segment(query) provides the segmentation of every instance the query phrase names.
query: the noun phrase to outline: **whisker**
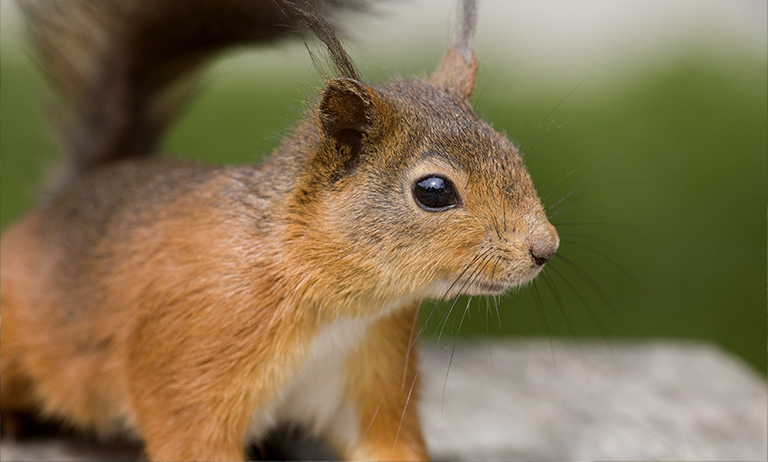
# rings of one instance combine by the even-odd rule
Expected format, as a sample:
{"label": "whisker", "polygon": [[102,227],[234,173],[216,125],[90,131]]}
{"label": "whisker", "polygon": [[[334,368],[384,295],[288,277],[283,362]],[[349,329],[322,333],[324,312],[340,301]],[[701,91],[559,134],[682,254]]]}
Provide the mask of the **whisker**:
{"label": "whisker", "polygon": [[587,312],[594,324],[598,329],[605,346],[608,348],[614,367],[618,369],[615,353],[609,336],[610,330],[600,319],[593,308],[584,298],[578,290],[555,266],[548,268],[551,270],[565,283],[586,309]]}
{"label": "whisker", "polygon": [[496,313],[499,326],[500,329],[502,326],[501,319],[498,307],[500,298],[497,296],[495,296],[494,299],[494,306]]}
{"label": "whisker", "polygon": [[[591,240],[613,248],[618,250],[620,247],[614,243],[607,240],[589,234],[577,233],[568,233],[558,232],[559,237],[577,237]],[[569,244],[573,244],[575,242],[571,240],[563,241]]]}
{"label": "whisker", "polygon": [[[485,297],[485,322],[486,336],[489,337],[490,335],[489,325],[491,313],[490,310],[490,306],[491,300],[489,296]],[[479,313],[479,308],[478,311]]]}
{"label": "whisker", "polygon": [[[459,290],[459,293],[454,300],[449,309],[446,316],[442,319],[446,321],[446,322],[442,323],[442,328],[440,329],[440,333],[438,337],[438,344],[442,336],[444,329],[447,324],[447,318],[450,314],[458,301],[458,297],[462,295],[467,287],[475,278],[476,273],[487,265],[487,252],[493,250],[493,246],[484,253],[483,259],[479,262],[477,266],[472,272]],[[452,326],[451,332],[453,332],[453,324]]]}
{"label": "whisker", "polygon": [[[414,340],[414,336],[416,335],[416,329],[418,325],[419,316],[420,310],[419,306],[415,311],[413,320],[409,340],[409,345],[411,345]],[[410,347],[408,352],[405,356],[405,362],[403,366],[403,378],[401,384],[401,390],[404,390],[406,381],[408,366],[410,359]]]}
{"label": "whisker", "polygon": [[593,76],[589,76],[582,81],[578,84],[563,97],[547,114],[542,120],[532,134],[527,142],[523,145],[523,149],[528,146],[528,145],[533,138],[541,127],[544,121],[550,118],[554,112],[558,109],[563,102],[583,84]]}
{"label": "whisker", "polygon": [[487,88],[493,80],[493,78],[491,78],[483,87],[480,92],[478,92],[477,96],[474,100],[473,105],[473,109],[476,109],[478,104],[479,104],[480,100],[484,93]]}
{"label": "whisker", "polygon": [[600,332],[604,340],[608,341],[608,333],[609,331],[601,321],[590,304],[586,301],[582,295],[578,290],[554,265],[548,268],[557,275],[569,288],[585,308]]}
{"label": "whisker", "polygon": [[[596,186],[573,198],[567,202],[563,203],[558,207],[555,207],[568,197],[565,196],[550,206],[547,207],[547,214],[550,219],[554,217],[563,211],[568,210],[567,206],[573,204],[577,201],[606,187],[619,185],[632,184],[638,185],[641,182],[629,181],[613,181]],[[569,195],[576,191],[575,189],[569,193]]]}
{"label": "whisker", "polygon": [[[403,409],[395,439],[394,445],[396,445],[403,422],[417,379],[434,339],[433,335],[424,352],[414,374],[413,380],[409,389]],[[454,281],[430,313],[427,320],[431,317],[453,288],[468,270],[476,263],[478,259],[485,259],[488,253],[494,249],[491,247],[477,255],[473,259]],[[368,426],[364,435],[369,432],[372,424],[382,405],[384,398],[396,375],[404,363],[405,359],[403,359],[390,380]],[[417,333],[408,348],[405,356],[409,355],[421,334],[424,332],[427,322]],[[460,289],[458,294],[462,294],[467,284],[473,277],[470,276]],[[449,315],[455,302],[453,303],[446,316]],[[471,274],[476,273],[477,269]],[[443,319],[447,318],[444,315]]]}
{"label": "whisker", "polygon": [[572,195],[580,189],[586,184],[594,179],[616,163],[626,155],[626,153],[622,153],[624,154],[619,155],[607,164],[602,167],[590,175],[560,199],[548,208],[551,208],[562,202]]}
{"label": "whisker", "polygon": [[[450,371],[456,348],[458,341],[456,336],[454,340],[445,377],[444,382],[442,399],[441,404],[441,413],[444,409],[445,395],[447,385],[448,376]],[[466,315],[469,310],[470,304],[473,296],[469,296],[466,306],[459,325],[459,332],[462,326]],[[457,333],[458,336],[458,330]]]}
{"label": "whisker", "polygon": [[[446,314],[441,321],[443,325],[438,338],[438,343],[447,322],[447,318],[452,311],[460,295],[463,294],[468,284],[473,284],[479,274],[485,267],[492,258],[488,258],[488,253],[495,249],[491,246],[479,255],[481,260],[459,290],[459,293]],[[405,414],[411,398],[416,381],[435,336],[433,335],[427,346],[420,362],[417,368],[410,388],[405,403],[396,435],[395,441],[395,445],[401,430]],[[447,385],[447,379],[456,346],[456,342],[454,342],[454,346],[450,357],[444,385],[443,400],[444,401],[445,386]],[[459,325],[459,331],[463,324],[464,318],[468,309],[473,296],[470,296],[466,308]],[[470,268],[477,259],[477,257],[462,271],[462,275]],[[459,280],[462,276],[460,275],[451,287]],[[415,343],[415,341],[409,347],[409,352]],[[422,328],[417,336],[421,334]],[[445,298],[448,292],[441,299]]]}
{"label": "whisker", "polygon": [[[363,433],[363,437],[367,435],[375,419],[383,404],[384,399],[394,380],[398,372],[399,372],[410,355],[420,336],[426,329],[429,320],[456,284],[460,281],[463,276],[474,264],[477,260],[483,257],[490,249],[487,250],[475,256],[449,287],[446,292],[431,311],[421,328],[413,337],[411,342],[403,358],[390,379],[368,425],[365,432]],[[426,351],[421,360],[414,376],[413,382],[409,391],[408,400],[409,399],[422,365],[426,357]],[[427,349],[427,353],[432,342],[431,339]],[[403,417],[407,407],[407,401],[403,413]],[[408,373],[404,370],[404,374]]]}
{"label": "whisker", "polygon": [[[490,312],[491,296],[485,297],[486,305],[486,320],[485,318],[486,336],[488,337],[490,336],[489,332]],[[494,280],[497,267],[495,264],[492,270],[490,280]],[[501,257],[497,256],[495,261],[500,262],[501,261]]]}
{"label": "whisker", "polygon": [[640,284],[636,280],[625,268],[614,260],[603,253],[592,247],[584,244],[568,240],[568,245],[579,247],[591,252],[600,257],[609,263],[622,273],[622,274],[640,290],[644,290]]}
{"label": "whisker", "polygon": [[[448,318],[453,311],[453,309],[458,302],[460,295],[455,297],[452,303],[438,325],[439,331],[437,339],[437,345],[442,338],[443,333],[446,326],[447,326]],[[453,325],[451,330],[453,332]],[[434,334],[433,337],[434,339]]]}
{"label": "whisker", "polygon": [[550,275],[545,271],[552,268],[548,268],[543,270],[540,276],[549,289],[555,301],[557,307],[564,320],[571,335],[574,335],[575,331],[573,325],[569,316],[564,308],[564,303],[559,291],[554,284],[552,280]]}
{"label": "whisker", "polygon": [[493,248],[489,248],[474,257],[472,260],[464,269],[455,279],[451,284],[444,294],[435,305],[435,306],[425,321],[424,326],[419,333],[423,332],[426,327],[426,325],[434,312],[445,300],[450,292],[463,277],[466,273],[479,259],[484,258],[487,254],[493,250]]}
{"label": "whisker", "polygon": [[[480,254],[475,256],[472,260],[452,283],[442,297],[438,301],[432,309],[424,322],[422,327],[417,334],[416,337],[409,347],[409,353],[418,338],[427,328],[429,321],[437,310],[445,300],[451,291],[478,259],[483,258],[492,249],[488,249]],[[444,316],[438,324],[438,329],[442,323],[446,316]],[[463,285],[459,292],[461,293],[464,287]]]}
{"label": "whisker", "polygon": [[[553,127],[554,121],[554,117],[548,125],[543,135],[529,148],[524,156],[522,155],[528,164],[534,157],[534,155],[539,155],[547,152],[547,148],[551,145],[553,141],[556,141],[560,138],[554,138],[554,130],[558,130],[571,123],[570,122],[562,123]],[[543,141],[547,140],[549,144],[542,145],[540,149],[537,149]]]}
{"label": "whisker", "polygon": [[637,232],[640,228],[622,223],[612,222],[557,222],[552,224],[558,228],[568,226],[605,226],[629,229]]}
{"label": "whisker", "polygon": [[[441,409],[444,409],[445,392],[447,385],[448,376],[450,371],[456,348],[458,342],[455,336],[448,365],[446,372],[444,383],[442,401]],[[460,321],[458,329],[455,335],[459,336],[458,335],[464,322],[466,316],[469,311],[471,300],[472,302],[473,295],[470,295]],[[483,264],[479,267],[479,271],[475,273],[478,275],[478,276],[473,276],[473,284],[485,268],[489,262],[493,260],[493,258],[487,258]]]}
{"label": "whisker", "polygon": [[[565,175],[553,186],[549,192],[542,201],[543,204],[546,204],[550,196],[557,188],[561,183],[574,173],[582,168],[581,166],[575,168]],[[546,210],[550,207],[545,207]]]}
{"label": "whisker", "polygon": [[611,311],[615,313],[615,309],[609,301],[602,290],[597,283],[582,267],[560,253],[556,253],[555,256],[561,260],[577,274],[597,294]]}
{"label": "whisker", "polygon": [[493,364],[493,360],[492,356],[490,336],[489,325],[491,313],[491,296],[486,296],[485,299],[485,308],[486,318],[485,322],[486,332],[486,341],[488,348],[489,356],[491,360],[491,364]]}
{"label": "whisker", "polygon": [[547,333],[550,349],[553,364],[556,364],[555,360],[554,349],[553,345],[551,332],[546,316],[544,312],[543,303],[539,292],[537,280],[534,279],[531,287],[534,298],[535,303],[537,307],[537,312],[544,327]]}
{"label": "whisker", "polygon": [[[414,375],[414,377],[408,392],[406,400],[400,420],[394,443],[396,445],[402,426],[404,419],[404,417],[411,399],[414,388],[424,362],[434,339],[434,335],[433,335],[424,352]],[[454,301],[446,316],[444,319],[449,315],[456,301]],[[410,346],[408,351],[410,351],[415,343],[415,342]],[[381,401],[378,406],[381,407]],[[423,332],[423,328],[419,333]]]}

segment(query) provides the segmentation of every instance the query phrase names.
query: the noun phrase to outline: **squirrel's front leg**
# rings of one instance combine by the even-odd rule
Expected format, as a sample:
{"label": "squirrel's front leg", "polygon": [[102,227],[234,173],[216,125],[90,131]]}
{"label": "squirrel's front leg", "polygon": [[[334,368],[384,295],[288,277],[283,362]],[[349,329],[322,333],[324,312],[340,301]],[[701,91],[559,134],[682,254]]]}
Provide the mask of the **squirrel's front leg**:
{"label": "squirrel's front leg", "polygon": [[252,412],[256,406],[254,397],[234,370],[228,372],[217,367],[202,367],[180,361],[176,365],[166,364],[165,371],[159,368],[140,369],[130,380],[132,405],[140,432],[144,439],[149,460],[156,461],[184,460],[229,461],[241,461],[245,459],[244,446]]}
{"label": "squirrel's front leg", "polygon": [[[146,444],[147,455],[152,461],[169,460],[241,461],[245,459],[245,447],[254,413],[268,411],[275,399],[284,373],[294,366],[302,347],[298,341],[286,342],[284,337],[272,338],[259,327],[220,323],[185,323],[183,319],[156,319],[137,330],[127,369],[131,404],[139,430]],[[290,329],[276,329],[277,333],[285,330],[291,336]]]}
{"label": "squirrel's front leg", "polygon": [[341,451],[343,457],[353,460],[429,460],[418,413],[419,386],[417,382],[416,373],[420,359],[415,347],[408,352],[418,326],[416,319],[419,302],[378,320],[369,327],[361,346],[349,359],[347,367],[347,385],[349,402],[359,411],[360,442],[347,453]]}

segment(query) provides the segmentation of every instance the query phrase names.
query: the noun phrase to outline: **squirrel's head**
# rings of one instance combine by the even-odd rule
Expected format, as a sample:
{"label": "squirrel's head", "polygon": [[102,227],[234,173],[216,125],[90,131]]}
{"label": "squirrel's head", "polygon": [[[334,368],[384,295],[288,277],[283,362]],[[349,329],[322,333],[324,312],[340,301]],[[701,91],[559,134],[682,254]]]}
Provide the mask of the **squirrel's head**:
{"label": "squirrel's head", "polygon": [[519,153],[511,142],[474,114],[470,100],[476,81],[477,61],[474,51],[475,3],[464,0],[459,36],[433,75],[426,80],[402,80],[375,87],[362,83],[344,50],[327,28],[315,26],[342,78],[328,80],[312,119],[291,149],[304,151],[307,157],[288,203],[292,245],[299,243],[295,259],[303,261],[301,280],[314,287],[313,293],[334,294],[358,304],[393,301],[407,297],[436,297],[461,294],[497,294],[533,279],[558,249],[559,237],[547,217]]}
{"label": "squirrel's head", "polygon": [[474,114],[470,101],[477,68],[473,53],[468,62],[452,47],[435,74],[427,81],[400,81],[373,87],[347,77],[328,81],[319,103],[315,118],[320,145],[314,150],[296,203],[313,204],[296,208],[313,216],[306,219],[314,236],[316,262],[339,261],[323,270],[345,292],[369,292],[389,296],[409,294],[434,297],[461,294],[497,294],[533,279],[558,249],[559,237],[547,217],[521,157],[511,142]]}

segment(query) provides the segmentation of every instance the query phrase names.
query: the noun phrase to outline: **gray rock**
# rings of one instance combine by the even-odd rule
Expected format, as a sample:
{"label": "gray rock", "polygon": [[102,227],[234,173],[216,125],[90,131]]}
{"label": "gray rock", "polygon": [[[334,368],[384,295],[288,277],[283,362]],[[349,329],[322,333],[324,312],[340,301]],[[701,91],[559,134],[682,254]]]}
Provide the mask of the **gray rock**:
{"label": "gray rock", "polygon": [[451,347],[429,353],[424,365],[424,395],[422,410],[429,445],[435,459],[469,460],[766,460],[768,448],[768,392],[765,380],[738,359],[710,345],[674,342],[590,344],[533,341],[458,344],[446,379]]}
{"label": "gray rock", "polygon": [[[464,460],[766,460],[768,448],[768,388],[764,378],[737,359],[707,344],[676,342],[628,343],[603,343],[527,341],[458,342],[448,369],[453,343],[428,351],[421,368],[424,386],[421,407],[427,440],[434,459]],[[57,438],[22,442],[2,441],[1,460],[131,460],[142,456],[135,449]]]}

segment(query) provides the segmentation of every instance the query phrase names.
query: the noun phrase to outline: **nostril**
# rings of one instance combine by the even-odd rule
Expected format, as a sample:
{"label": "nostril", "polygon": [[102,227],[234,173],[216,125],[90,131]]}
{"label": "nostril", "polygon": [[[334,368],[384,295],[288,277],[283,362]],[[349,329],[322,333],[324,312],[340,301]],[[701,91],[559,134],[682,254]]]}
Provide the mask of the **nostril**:
{"label": "nostril", "polygon": [[554,252],[549,252],[542,254],[538,254],[532,247],[530,250],[530,254],[533,261],[536,266],[542,266],[550,260],[554,254]]}
{"label": "nostril", "polygon": [[534,229],[528,239],[528,244],[529,252],[532,262],[535,267],[540,267],[547,263],[555,254],[559,246],[559,239],[555,230],[548,222],[547,225]]}

